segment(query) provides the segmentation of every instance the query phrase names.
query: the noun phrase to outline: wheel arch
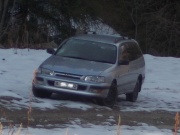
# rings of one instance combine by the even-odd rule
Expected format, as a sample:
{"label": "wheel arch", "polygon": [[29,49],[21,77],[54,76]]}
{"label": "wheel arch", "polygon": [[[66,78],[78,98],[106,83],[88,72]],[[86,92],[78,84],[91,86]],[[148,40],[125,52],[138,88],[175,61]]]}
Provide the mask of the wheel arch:
{"label": "wheel arch", "polygon": [[140,88],[139,93],[141,90],[142,85],[142,81],[143,79],[141,73],[138,77],[138,79],[140,83]]}

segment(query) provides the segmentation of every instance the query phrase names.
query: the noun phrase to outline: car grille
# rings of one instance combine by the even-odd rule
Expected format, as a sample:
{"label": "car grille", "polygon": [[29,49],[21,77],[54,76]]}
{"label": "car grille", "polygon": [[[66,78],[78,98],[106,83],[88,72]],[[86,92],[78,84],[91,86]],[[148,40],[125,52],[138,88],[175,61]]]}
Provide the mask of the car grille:
{"label": "car grille", "polygon": [[55,72],[55,74],[54,72],[55,76],[62,78],[65,78],[76,79],[80,80],[82,76],[81,75],[71,74],[59,72]]}

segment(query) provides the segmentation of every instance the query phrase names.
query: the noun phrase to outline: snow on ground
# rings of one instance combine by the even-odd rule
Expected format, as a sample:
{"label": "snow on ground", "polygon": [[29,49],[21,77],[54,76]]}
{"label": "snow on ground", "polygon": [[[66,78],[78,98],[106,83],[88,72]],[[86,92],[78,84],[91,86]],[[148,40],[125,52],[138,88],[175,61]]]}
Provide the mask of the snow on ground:
{"label": "snow on ground", "polygon": [[[20,108],[29,106],[29,101],[32,100],[32,107],[35,107],[43,109],[48,108],[53,109],[57,106],[66,106],[72,108],[78,108],[86,110],[89,108],[92,108],[92,106],[85,103],[79,102],[64,101],[47,99],[38,99],[33,97],[31,93],[31,84],[33,77],[33,72],[46,58],[50,56],[45,50],[36,50],[18,49],[16,55],[15,53],[16,51],[12,49],[5,49],[7,50],[0,49],[0,85],[1,101],[9,108]],[[123,101],[123,95],[122,97],[122,101],[118,102],[117,106],[121,106],[121,111],[140,111],[144,110],[147,111],[158,110],[156,109],[171,111],[175,112],[180,111],[180,80],[179,82],[180,74],[180,59],[171,57],[156,57],[149,55],[144,55],[146,63],[146,77],[139,96],[137,102],[133,103],[125,101]],[[10,103],[4,99],[12,97],[16,98]]]}
{"label": "snow on ground", "polygon": [[[117,135],[115,134],[119,133],[119,135],[173,135],[171,130],[163,129],[158,129],[155,127],[146,125],[146,124],[141,125],[143,126],[120,126],[120,129],[117,128],[119,127],[113,126],[104,126],[92,125],[88,125],[90,126],[85,128],[75,125],[67,125],[68,128],[63,128],[65,129],[60,128],[48,129],[38,128],[34,128],[22,129],[21,131],[21,135],[26,135],[24,134],[31,135],[69,135]],[[10,134],[12,133],[7,130],[3,130],[3,135]],[[14,128],[15,133],[19,132],[17,127],[15,130]]]}
{"label": "snow on ground", "polygon": [[[36,107],[42,109],[54,109],[59,106],[63,106],[71,108],[76,108],[86,110],[93,107],[94,105],[84,103],[78,101],[76,102],[68,100],[38,99],[32,96],[31,91],[31,84],[33,77],[33,73],[36,68],[40,65],[40,63],[50,56],[45,50],[36,50],[20,49],[16,50],[12,49],[0,49],[0,105],[4,106],[10,109],[16,109],[27,108],[31,102],[31,107]],[[171,57],[156,57],[149,55],[144,55],[146,63],[146,78],[141,91],[138,98],[137,102],[133,103],[124,101],[124,96],[120,97],[121,102],[118,102],[116,106],[120,106],[121,111],[142,111],[165,110],[175,112],[180,112],[180,80],[179,82],[180,74],[180,59]],[[153,131],[153,135],[168,135],[172,131],[166,130],[160,130],[150,126],[146,125],[134,127],[125,126],[121,126],[122,134],[129,135],[133,134],[134,135],[151,135]],[[115,134],[115,126],[110,127],[96,126],[92,125],[88,128],[77,127],[77,125],[71,125],[69,129],[69,134],[75,134],[80,135],[89,134],[101,134],[106,135]],[[60,128],[51,130],[45,129],[40,130],[36,129],[29,129],[32,135],[35,134],[41,134],[45,135],[51,132],[52,135],[61,134],[65,134],[64,129],[58,129]]]}

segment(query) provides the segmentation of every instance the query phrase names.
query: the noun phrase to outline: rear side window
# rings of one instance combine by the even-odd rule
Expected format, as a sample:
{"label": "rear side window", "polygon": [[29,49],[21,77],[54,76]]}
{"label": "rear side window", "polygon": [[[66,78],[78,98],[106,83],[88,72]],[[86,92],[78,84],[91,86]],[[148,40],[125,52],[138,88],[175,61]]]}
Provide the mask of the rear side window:
{"label": "rear side window", "polygon": [[141,51],[139,47],[136,43],[129,43],[128,47],[128,51],[130,55],[130,58],[129,56],[130,61],[136,60],[137,59],[141,57],[142,55]]}
{"label": "rear side window", "polygon": [[133,61],[141,57],[142,57],[142,53],[139,47],[136,43],[131,42],[127,42],[125,43],[121,46],[119,52],[120,50],[119,54],[120,52],[119,59],[119,60],[132,61]]}

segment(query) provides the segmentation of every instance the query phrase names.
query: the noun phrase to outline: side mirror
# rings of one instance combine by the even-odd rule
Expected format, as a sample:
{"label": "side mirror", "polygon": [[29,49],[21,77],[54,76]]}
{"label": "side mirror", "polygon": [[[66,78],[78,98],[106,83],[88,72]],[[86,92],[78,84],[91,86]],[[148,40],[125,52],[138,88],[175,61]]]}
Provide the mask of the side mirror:
{"label": "side mirror", "polygon": [[55,52],[55,50],[51,48],[49,48],[45,51],[50,54],[54,54]]}
{"label": "side mirror", "polygon": [[129,65],[129,61],[125,60],[119,60],[118,65]]}

